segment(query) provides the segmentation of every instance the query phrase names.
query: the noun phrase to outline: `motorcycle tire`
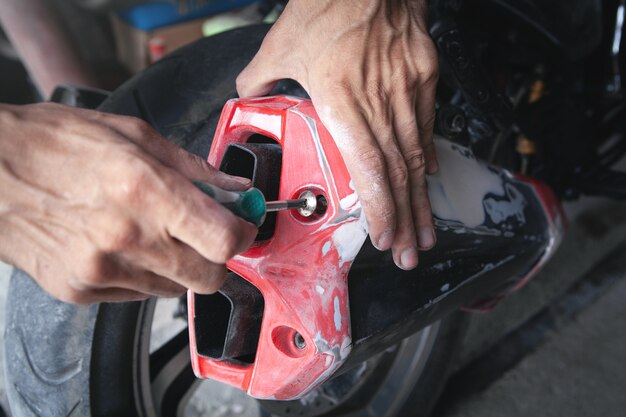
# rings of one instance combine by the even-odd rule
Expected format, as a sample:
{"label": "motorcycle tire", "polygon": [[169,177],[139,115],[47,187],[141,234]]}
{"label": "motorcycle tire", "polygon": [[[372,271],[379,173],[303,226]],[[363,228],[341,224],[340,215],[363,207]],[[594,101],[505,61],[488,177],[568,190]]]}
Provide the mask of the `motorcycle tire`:
{"label": "motorcycle tire", "polygon": [[[465,322],[459,312],[435,323],[360,365],[325,383],[302,400],[285,402],[252,400],[241,392],[212,381],[199,381],[194,377],[190,364],[184,314],[166,325],[165,329],[182,328],[154,348],[154,318],[165,316],[155,312],[162,305],[171,306],[172,301],[152,299],[138,302],[78,306],[63,303],[49,296],[24,272],[18,270],[13,273],[8,293],[5,353],[7,388],[13,416],[158,417],[207,415],[214,416],[303,416],[359,416],[427,416],[435,403],[444,383],[457,346],[461,343]],[[113,93],[99,108],[103,111],[143,118],[168,139],[191,152],[206,158],[221,109],[227,99],[236,97],[235,78],[257,51],[267,31],[268,26],[256,26],[228,32],[196,42],[164,58],[130,80]],[[276,88],[278,93],[305,94],[295,83],[283,83]],[[206,403],[213,394],[213,405],[198,407],[198,401]],[[185,306],[181,302],[170,313]]]}

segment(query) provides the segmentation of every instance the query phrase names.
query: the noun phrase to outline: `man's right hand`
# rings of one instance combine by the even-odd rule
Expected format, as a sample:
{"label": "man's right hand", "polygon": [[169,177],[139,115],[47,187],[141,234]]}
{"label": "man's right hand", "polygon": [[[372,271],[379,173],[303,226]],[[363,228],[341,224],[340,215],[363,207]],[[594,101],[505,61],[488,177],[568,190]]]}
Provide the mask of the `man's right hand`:
{"label": "man's right hand", "polygon": [[37,104],[28,106],[0,106],[0,260],[17,266],[30,274],[52,295],[66,302],[83,303],[136,300],[152,296],[176,296],[188,288],[200,293],[214,293],[224,282],[226,261],[249,247],[258,232],[255,226],[237,217],[197,189],[191,181],[208,182],[229,190],[245,190],[251,185],[249,180],[228,176],[215,170],[203,160],[173,145],[139,119],[50,104]]}

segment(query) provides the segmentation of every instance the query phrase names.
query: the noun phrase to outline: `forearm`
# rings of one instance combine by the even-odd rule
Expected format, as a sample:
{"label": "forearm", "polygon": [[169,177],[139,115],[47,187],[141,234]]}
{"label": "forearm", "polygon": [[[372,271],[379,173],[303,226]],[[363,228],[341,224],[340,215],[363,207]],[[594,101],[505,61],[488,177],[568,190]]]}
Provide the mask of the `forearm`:
{"label": "forearm", "polygon": [[71,43],[64,32],[49,3],[45,0],[1,0],[0,5],[0,21],[9,38],[21,57],[34,82],[44,99],[50,96],[55,87],[60,84],[68,84],[97,87],[98,84],[88,68],[81,62],[80,58],[72,48]]}

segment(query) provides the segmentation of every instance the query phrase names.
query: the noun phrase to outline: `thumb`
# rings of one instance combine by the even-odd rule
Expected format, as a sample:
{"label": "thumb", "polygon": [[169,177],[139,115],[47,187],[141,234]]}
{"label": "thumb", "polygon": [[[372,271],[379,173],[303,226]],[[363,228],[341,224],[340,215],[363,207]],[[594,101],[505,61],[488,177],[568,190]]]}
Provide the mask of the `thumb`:
{"label": "thumb", "polygon": [[284,78],[282,72],[273,62],[272,57],[261,49],[254,58],[244,69],[239,75],[236,80],[236,86],[239,97],[261,96],[269,94],[280,79]]}

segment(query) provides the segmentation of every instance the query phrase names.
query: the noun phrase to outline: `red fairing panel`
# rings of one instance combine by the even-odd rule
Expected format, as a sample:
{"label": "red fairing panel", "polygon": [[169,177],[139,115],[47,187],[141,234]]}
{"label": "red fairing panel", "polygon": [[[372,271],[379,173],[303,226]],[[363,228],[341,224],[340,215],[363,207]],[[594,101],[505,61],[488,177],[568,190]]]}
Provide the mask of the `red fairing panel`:
{"label": "red fairing panel", "polygon": [[[365,219],[343,160],[333,140],[318,118],[310,101],[287,97],[261,99],[242,99],[229,101],[222,112],[208,162],[218,167],[229,143],[245,143],[252,134],[261,134],[276,140],[283,148],[282,171],[278,199],[295,199],[305,190],[324,195],[328,202],[328,209],[321,218],[303,218],[295,211],[278,212],[274,237],[253,247],[227,264],[231,270],[249,281],[261,291],[265,301],[265,307],[256,359],[250,366],[214,360],[198,355],[195,342],[194,326],[190,325],[192,367],[198,377],[215,379],[239,387],[255,398],[288,400],[300,397],[316,387],[344,362],[351,349],[350,320],[348,302],[347,274],[367,235]],[[194,322],[194,296],[189,293],[189,321]],[[294,342],[295,331],[303,336],[306,346],[300,349]]]}

